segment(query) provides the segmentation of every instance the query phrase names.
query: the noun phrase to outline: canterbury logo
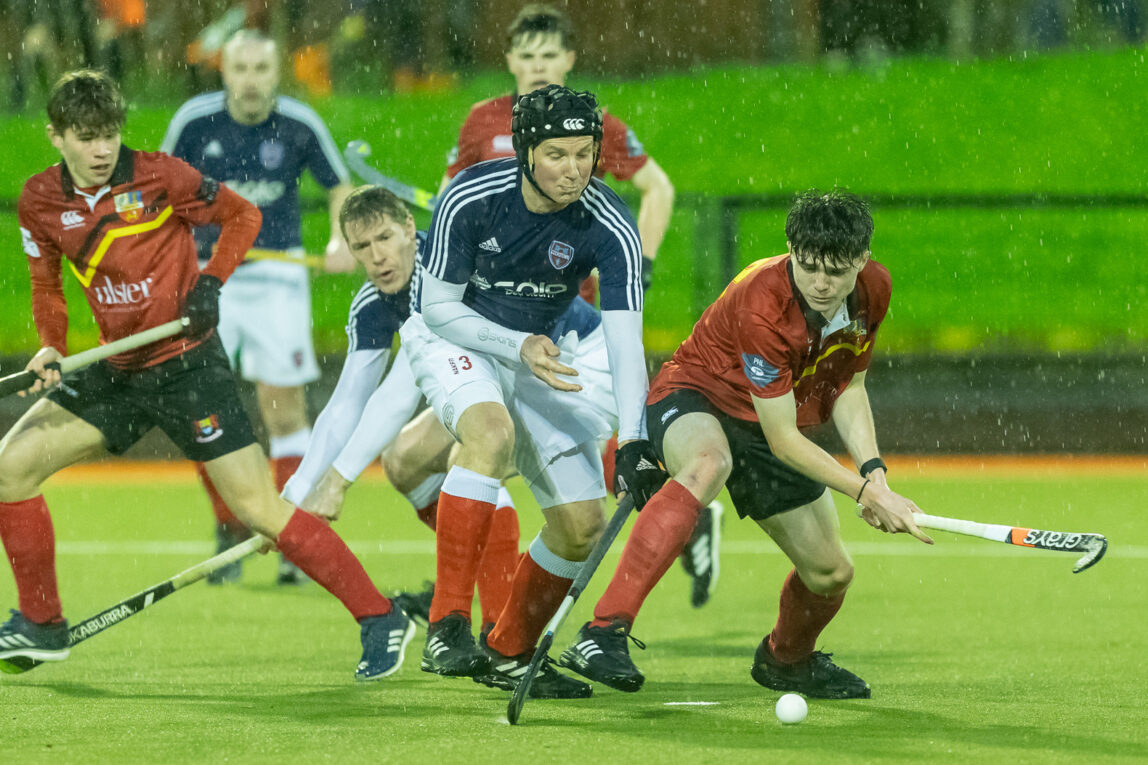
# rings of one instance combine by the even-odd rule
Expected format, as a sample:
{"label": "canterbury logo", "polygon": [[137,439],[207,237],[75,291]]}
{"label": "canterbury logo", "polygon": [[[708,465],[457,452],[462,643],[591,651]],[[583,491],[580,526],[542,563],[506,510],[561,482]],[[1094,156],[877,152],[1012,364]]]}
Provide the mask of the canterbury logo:
{"label": "canterbury logo", "polygon": [[83,219],[79,212],[75,211],[67,211],[61,214],[61,223],[64,227],[69,228],[81,225],[83,224]]}
{"label": "canterbury logo", "polygon": [[568,130],[582,130],[585,126],[585,120],[581,118],[569,118],[563,121],[563,127]]}

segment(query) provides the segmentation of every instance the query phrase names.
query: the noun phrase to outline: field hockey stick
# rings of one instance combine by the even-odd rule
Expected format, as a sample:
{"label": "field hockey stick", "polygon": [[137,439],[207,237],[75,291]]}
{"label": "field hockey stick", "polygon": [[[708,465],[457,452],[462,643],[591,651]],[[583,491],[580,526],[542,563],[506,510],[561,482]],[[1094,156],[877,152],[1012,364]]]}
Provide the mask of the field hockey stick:
{"label": "field hockey stick", "polygon": [[402,200],[428,211],[434,211],[435,194],[425,190],[411,186],[385,175],[366,161],[372,152],[368,142],[360,140],[349,142],[344,152],[344,157],[351,169],[366,182],[389,190]]}
{"label": "field hockey stick", "polygon": [[[215,571],[257,552],[269,540],[257,534],[249,539],[160,583],[146,589],[88,618],[70,628],[68,634],[68,646],[72,647],[120,623],[178,590],[198,581]],[[40,660],[18,656],[0,660],[0,671],[11,674],[24,673],[44,663]]]}
{"label": "field hockey stick", "polygon": [[325,264],[325,256],[305,254],[294,254],[289,251],[254,248],[247,251],[246,260],[281,262],[302,265],[312,268],[323,268]]}
{"label": "field hockey stick", "polygon": [[1084,553],[1074,564],[1073,573],[1079,573],[1096,564],[1104,555],[1108,545],[1106,537],[1100,534],[1051,531],[995,524],[990,524],[919,513],[915,513],[912,517],[918,527],[922,527],[982,538],[988,540],[1026,547],[1047,550],[1080,553]]}
{"label": "field hockey stick", "polygon": [[516,725],[528,697],[530,688],[553,643],[555,634],[561,627],[573,606],[585,588],[626,521],[634,503],[631,494],[627,493],[619,503],[615,512],[589,556],[583,563],[580,570],[555,614],[547,625],[525,673],[516,686],[507,708],[507,719],[511,725]]}
{"label": "field hockey stick", "polygon": [[[63,374],[82,368],[120,353],[127,352],[180,333],[187,324],[187,318],[181,318],[91,349],[64,358],[59,361],[59,371]],[[28,389],[40,378],[33,370],[26,370],[0,378],[0,398]]]}

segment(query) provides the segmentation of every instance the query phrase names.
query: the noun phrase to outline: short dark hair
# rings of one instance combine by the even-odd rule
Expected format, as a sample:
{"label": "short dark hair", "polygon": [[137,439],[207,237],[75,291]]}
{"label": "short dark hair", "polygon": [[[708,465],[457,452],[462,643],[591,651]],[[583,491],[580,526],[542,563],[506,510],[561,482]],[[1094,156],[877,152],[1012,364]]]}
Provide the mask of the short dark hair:
{"label": "short dark hair", "polygon": [[552,6],[544,4],[529,4],[522,8],[507,30],[507,52],[525,39],[539,35],[557,34],[559,38],[560,43],[565,50],[574,50],[574,29],[569,17],[562,11]]}
{"label": "short dark hair", "polygon": [[798,195],[787,215],[785,232],[793,254],[802,258],[840,267],[854,264],[869,248],[874,225],[868,205],[858,196],[845,190],[837,189],[824,193],[816,189],[810,189]]}
{"label": "short dark hair", "polygon": [[399,223],[404,222],[412,216],[404,203],[392,192],[379,186],[365,185],[357,188],[346,197],[339,211],[339,223],[344,239],[348,238],[346,228],[349,223],[364,224],[379,220],[386,216]]}
{"label": "short dark hair", "polygon": [[109,131],[118,132],[124,125],[126,118],[126,104],[117,84],[106,72],[89,69],[82,69],[66,73],[56,82],[50,93],[47,105],[47,111],[50,123],[56,132],[61,135],[69,128],[79,131]]}

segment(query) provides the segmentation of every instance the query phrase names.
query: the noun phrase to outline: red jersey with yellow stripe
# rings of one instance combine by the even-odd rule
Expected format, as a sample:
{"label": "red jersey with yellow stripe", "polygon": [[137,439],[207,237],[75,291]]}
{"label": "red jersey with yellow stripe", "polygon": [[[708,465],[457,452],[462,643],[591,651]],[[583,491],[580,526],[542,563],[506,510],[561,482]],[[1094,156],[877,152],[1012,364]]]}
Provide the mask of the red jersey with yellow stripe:
{"label": "red jersey with yellow stripe", "polygon": [[774,398],[793,390],[797,407],[797,427],[808,428],[827,422],[837,398],[855,374],[868,369],[876,333],[887,312],[891,295],[891,280],[887,268],[871,260],[860,272],[856,287],[846,300],[847,317],[833,326],[805,303],[793,281],[789,255],[759,260],[742,271],[700,318],[689,337],[662,368],[651,386],[649,402],[657,402],[676,389],[689,388],[703,393],[720,411],[743,420],[758,421],[751,397]]}
{"label": "red jersey with yellow stripe", "polygon": [[[222,223],[249,205],[181,160],[163,154],[139,152],[122,147],[109,184],[88,194],[77,190],[65,164],[61,162],[27,180],[18,202],[18,217],[32,280],[33,313],[42,344],[66,352],[67,316],[62,287],[62,274],[65,266],[80,283],[100,329],[101,345],[178,318],[186,295],[200,274],[191,229],[192,224]],[[114,366],[130,369],[157,364],[203,342],[177,336],[109,359]],[[258,214],[256,209],[253,229],[249,220],[242,222],[244,244],[233,259],[230,253],[214,264],[221,280],[228,276],[258,230]]]}

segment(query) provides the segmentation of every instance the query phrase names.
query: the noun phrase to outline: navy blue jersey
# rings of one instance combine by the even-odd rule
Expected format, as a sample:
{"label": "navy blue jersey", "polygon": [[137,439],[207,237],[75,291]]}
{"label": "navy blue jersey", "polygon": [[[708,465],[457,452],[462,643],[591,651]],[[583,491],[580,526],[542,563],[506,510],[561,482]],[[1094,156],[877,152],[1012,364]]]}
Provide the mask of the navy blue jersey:
{"label": "navy blue jersey", "polygon": [[346,328],[348,339],[348,354],[360,350],[388,350],[392,347],[394,335],[410,315],[410,293],[407,289],[391,296],[382,292],[369,281],[360,288],[352,302]]}
{"label": "navy blue jersey", "polygon": [[[301,175],[306,168],[323,187],[330,188],[349,181],[350,177],[337,148],[321,118],[308,106],[294,99],[279,95],[269,118],[259,125],[250,126],[237,123],[227,111],[224,91],[197,96],[184,104],[173,117],[160,150],[186,161],[205,175],[220,181],[260,208],[263,216],[262,226],[254,247],[281,251],[302,245],[298,190]],[[218,226],[196,228],[196,239],[201,258],[206,255],[218,237]]]}
{"label": "navy blue jersey", "polygon": [[[602,310],[642,310],[640,238],[633,217],[624,202],[602,182],[593,178],[579,200],[554,213],[539,214],[528,211],[521,193],[521,175],[515,158],[478,163],[459,174],[437,204],[421,261],[428,273],[445,282],[468,285],[462,302],[489,320],[516,331],[551,335],[556,324],[578,293],[579,284],[597,266]],[[416,311],[421,307],[416,294]]]}

